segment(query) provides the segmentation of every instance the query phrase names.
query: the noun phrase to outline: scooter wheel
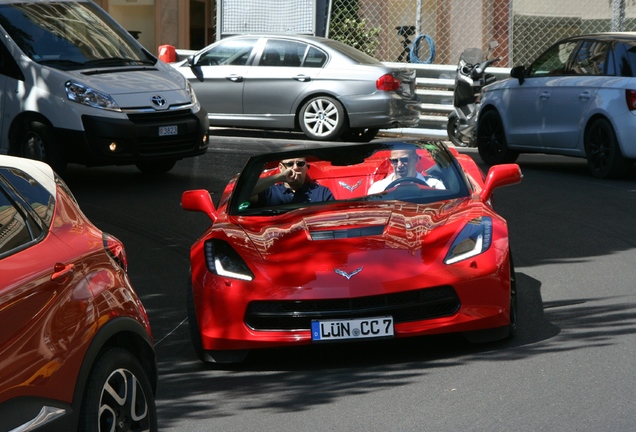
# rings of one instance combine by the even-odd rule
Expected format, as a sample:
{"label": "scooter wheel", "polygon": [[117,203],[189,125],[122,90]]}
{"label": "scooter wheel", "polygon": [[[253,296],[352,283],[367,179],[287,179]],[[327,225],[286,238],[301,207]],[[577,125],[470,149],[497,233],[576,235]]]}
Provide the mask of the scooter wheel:
{"label": "scooter wheel", "polygon": [[452,144],[458,147],[467,147],[469,143],[469,140],[464,141],[459,137],[458,124],[459,120],[457,116],[449,116],[447,123],[447,131],[448,137]]}

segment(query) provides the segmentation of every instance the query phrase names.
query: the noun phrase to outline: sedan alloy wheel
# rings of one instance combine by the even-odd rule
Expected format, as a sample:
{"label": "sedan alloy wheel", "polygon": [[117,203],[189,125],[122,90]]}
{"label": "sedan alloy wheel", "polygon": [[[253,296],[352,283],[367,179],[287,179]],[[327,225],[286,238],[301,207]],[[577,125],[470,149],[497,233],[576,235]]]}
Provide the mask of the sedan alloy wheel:
{"label": "sedan alloy wheel", "polygon": [[319,140],[333,140],[339,137],[343,132],[345,125],[345,114],[344,109],[340,103],[332,97],[321,96],[312,99],[305,103],[301,109],[300,114],[300,126],[303,131],[310,139]]}

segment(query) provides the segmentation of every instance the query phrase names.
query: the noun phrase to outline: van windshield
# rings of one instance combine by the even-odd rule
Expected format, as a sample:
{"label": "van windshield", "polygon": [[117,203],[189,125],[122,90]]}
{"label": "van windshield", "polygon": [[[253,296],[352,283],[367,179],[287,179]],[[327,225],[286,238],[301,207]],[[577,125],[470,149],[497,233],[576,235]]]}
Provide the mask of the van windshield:
{"label": "van windshield", "polygon": [[140,46],[134,39],[100,8],[92,2],[27,2],[0,5],[0,24],[25,54],[36,62],[58,69],[67,70],[101,67],[147,65],[155,64],[156,59]]}

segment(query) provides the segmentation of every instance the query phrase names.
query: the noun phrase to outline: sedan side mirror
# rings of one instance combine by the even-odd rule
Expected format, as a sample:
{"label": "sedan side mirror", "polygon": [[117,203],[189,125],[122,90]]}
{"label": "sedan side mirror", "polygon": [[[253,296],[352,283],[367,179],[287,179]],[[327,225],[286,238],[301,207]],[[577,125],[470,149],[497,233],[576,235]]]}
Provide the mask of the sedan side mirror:
{"label": "sedan side mirror", "polygon": [[484,202],[488,201],[491,197],[494,190],[500,187],[519,183],[523,177],[520,167],[516,164],[503,164],[499,165],[496,165],[490,168],[487,174],[484,187],[480,194],[480,199]]}
{"label": "sedan side mirror", "polygon": [[522,85],[525,79],[527,70],[526,72],[525,66],[517,66],[512,68],[510,72],[510,76],[513,78],[517,78],[519,80],[519,84]]}
{"label": "sedan side mirror", "polygon": [[185,191],[182,195],[181,205],[184,210],[193,211],[199,211],[205,213],[214,223],[218,218],[218,214],[212,201],[209,191],[202,189],[194,190]]}

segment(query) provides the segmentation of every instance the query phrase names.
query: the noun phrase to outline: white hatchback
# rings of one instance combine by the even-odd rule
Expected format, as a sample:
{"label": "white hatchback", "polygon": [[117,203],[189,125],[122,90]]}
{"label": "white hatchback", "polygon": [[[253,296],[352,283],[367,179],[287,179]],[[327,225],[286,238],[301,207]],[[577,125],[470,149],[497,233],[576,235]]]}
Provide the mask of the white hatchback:
{"label": "white hatchback", "polygon": [[551,46],[528,67],[518,66],[511,70],[511,78],[488,85],[484,90],[477,126],[476,136],[479,153],[483,161],[489,165],[514,162],[521,152],[550,153],[586,158],[592,175],[599,178],[613,178],[626,176],[636,158],[636,64],[636,33],[599,33],[566,38]]}

